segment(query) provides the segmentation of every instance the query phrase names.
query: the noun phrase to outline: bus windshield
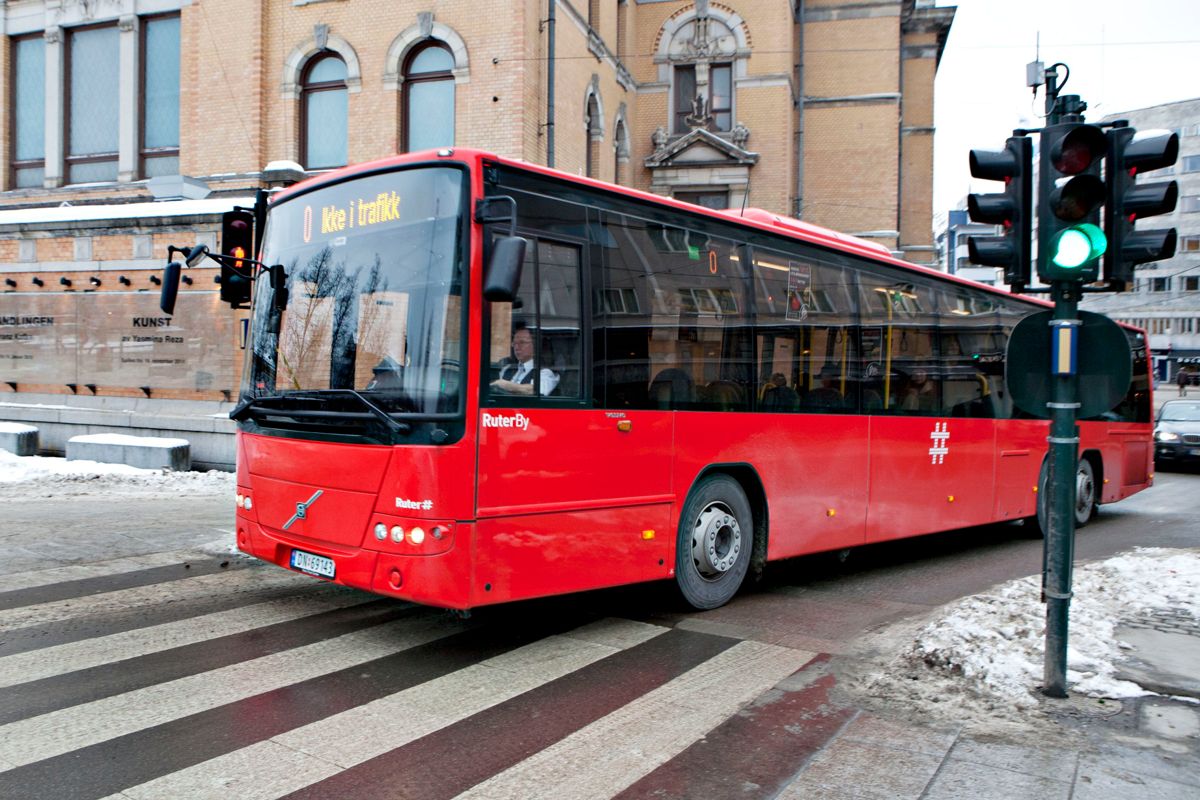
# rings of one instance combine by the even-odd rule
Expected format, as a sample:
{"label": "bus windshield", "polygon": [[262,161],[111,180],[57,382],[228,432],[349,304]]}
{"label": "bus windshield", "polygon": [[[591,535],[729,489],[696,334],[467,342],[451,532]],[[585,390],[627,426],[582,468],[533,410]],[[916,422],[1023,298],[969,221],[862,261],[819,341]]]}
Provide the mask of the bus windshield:
{"label": "bus windshield", "polygon": [[301,393],[315,397],[357,394],[377,409],[392,414],[444,414],[460,410],[460,368],[463,360],[462,307],[465,266],[465,170],[453,167],[426,167],[383,173],[346,181],[283,201],[269,211],[261,259],[265,265],[282,265],[288,292],[285,310],[278,311],[268,273],[257,280],[241,395],[242,403],[268,397]]}

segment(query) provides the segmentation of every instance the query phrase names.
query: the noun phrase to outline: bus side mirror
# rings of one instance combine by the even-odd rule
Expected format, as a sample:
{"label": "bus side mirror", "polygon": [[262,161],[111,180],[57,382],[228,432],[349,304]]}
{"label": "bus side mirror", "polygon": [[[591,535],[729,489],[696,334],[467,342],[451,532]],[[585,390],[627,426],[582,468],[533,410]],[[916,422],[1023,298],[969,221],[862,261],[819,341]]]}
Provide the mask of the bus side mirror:
{"label": "bus side mirror", "polygon": [[491,302],[513,302],[516,298],[519,287],[527,242],[524,238],[517,236],[504,236],[496,239],[493,243],[491,256],[486,271],[484,286],[484,298]]}
{"label": "bus side mirror", "polygon": [[272,290],[272,296],[274,308],[279,311],[285,310],[288,304],[289,298],[289,291],[286,285],[286,273],[282,264],[277,264],[268,268],[268,274]]}
{"label": "bus side mirror", "polygon": [[173,316],[181,273],[181,263],[172,260],[164,269],[160,298],[160,309],[169,316]]}

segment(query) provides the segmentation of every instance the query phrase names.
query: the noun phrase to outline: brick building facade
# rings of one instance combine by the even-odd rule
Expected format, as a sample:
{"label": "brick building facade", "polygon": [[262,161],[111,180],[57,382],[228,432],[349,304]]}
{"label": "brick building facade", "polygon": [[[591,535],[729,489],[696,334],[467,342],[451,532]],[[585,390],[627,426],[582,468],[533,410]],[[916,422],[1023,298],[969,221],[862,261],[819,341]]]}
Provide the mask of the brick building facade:
{"label": "brick building facade", "polygon": [[[955,10],[924,0],[545,0],[515,3],[388,0],[0,0],[2,81],[0,185],[0,310],[36,310],[67,295],[77,330],[94,328],[94,297],[115,291],[154,316],[156,280],[169,244],[216,243],[221,210],[249,202],[256,188],[282,185],[323,169],[435,144],[475,147],[709,205],[761,207],[876,240],[919,264],[935,262],[931,226],[934,76]],[[61,373],[24,374],[1,361],[0,392],[31,392],[225,400],[236,387],[237,364],[182,381],[150,376],[146,385],[115,377],[111,385],[89,379],[84,354]],[[217,324],[208,318],[193,337],[220,337],[235,353],[241,331],[235,316]],[[192,270],[181,294],[214,297],[213,271]]]}

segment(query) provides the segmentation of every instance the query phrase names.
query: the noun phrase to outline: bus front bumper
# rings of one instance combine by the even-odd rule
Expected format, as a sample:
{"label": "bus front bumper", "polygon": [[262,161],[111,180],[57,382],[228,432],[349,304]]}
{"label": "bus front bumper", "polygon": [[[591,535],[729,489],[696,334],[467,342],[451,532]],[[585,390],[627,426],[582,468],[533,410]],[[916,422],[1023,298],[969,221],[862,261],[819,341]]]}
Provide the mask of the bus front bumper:
{"label": "bus front bumper", "polygon": [[237,521],[237,546],[242,552],[284,568],[357,589],[426,605],[464,610],[481,603],[471,601],[472,568],[469,543],[474,533],[472,523],[457,523],[455,545],[440,553],[429,555],[405,555],[362,547],[344,547],[267,528],[240,516]]}

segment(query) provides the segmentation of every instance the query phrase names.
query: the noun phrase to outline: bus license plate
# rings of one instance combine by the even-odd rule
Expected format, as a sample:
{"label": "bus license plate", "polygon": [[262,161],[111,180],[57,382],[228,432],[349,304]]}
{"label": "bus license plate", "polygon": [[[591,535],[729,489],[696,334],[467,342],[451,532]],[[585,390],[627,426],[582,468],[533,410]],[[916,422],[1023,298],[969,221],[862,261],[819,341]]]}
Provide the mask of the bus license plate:
{"label": "bus license plate", "polygon": [[290,564],[292,568],[308,573],[329,578],[333,578],[335,574],[335,563],[332,559],[299,550],[292,550],[290,558]]}

